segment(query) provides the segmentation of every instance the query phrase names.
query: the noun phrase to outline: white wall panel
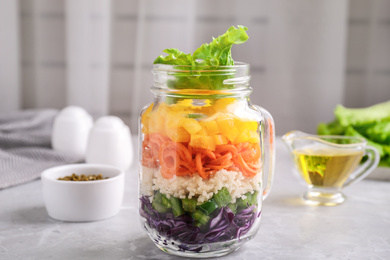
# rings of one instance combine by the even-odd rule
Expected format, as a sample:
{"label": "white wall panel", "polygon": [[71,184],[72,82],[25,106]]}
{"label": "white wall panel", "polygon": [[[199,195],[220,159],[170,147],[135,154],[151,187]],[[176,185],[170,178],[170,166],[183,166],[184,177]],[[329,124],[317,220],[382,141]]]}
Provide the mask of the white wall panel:
{"label": "white wall panel", "polygon": [[369,1],[361,0],[350,1],[349,29],[348,32],[346,77],[345,90],[345,105],[349,107],[363,107],[390,100],[390,1],[378,0]]}
{"label": "white wall panel", "polygon": [[19,48],[20,44],[19,39],[19,6],[17,1],[11,0],[0,0],[0,111],[10,111],[19,109],[21,104],[20,99],[20,67],[19,58],[20,60]]}
{"label": "white wall panel", "polygon": [[22,58],[21,60],[22,70],[22,108],[62,108],[66,103],[66,85],[65,76],[66,70],[65,47],[65,41],[64,2],[59,0],[35,0],[33,1],[20,1],[21,37],[20,41]]}
{"label": "white wall panel", "polygon": [[108,102],[110,66],[110,43],[111,5],[111,1],[107,0],[66,0],[66,26],[67,66],[67,104],[82,106],[88,111],[96,117],[108,114]]}
{"label": "white wall panel", "polygon": [[343,88],[344,76],[346,32],[347,32],[346,24],[348,12],[347,7],[347,1],[335,0],[312,1],[308,0],[291,1],[285,0],[270,1],[269,16],[269,39],[267,47],[267,66],[266,70],[267,76],[267,88],[273,89],[273,97],[262,101],[265,107],[271,111],[276,120],[277,128],[277,134],[282,134],[290,130],[295,129],[315,133],[317,124],[322,121],[329,121],[333,119],[333,110],[336,105],[343,102],[344,94]]}

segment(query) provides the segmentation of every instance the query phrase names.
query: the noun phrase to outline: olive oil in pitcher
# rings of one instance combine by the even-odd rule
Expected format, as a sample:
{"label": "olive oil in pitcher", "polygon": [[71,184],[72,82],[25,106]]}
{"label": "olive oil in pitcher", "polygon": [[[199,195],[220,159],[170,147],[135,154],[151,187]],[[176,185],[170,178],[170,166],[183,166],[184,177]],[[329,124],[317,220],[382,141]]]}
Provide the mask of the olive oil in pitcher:
{"label": "olive oil in pitcher", "polygon": [[346,149],[331,149],[322,147],[318,147],[314,146],[306,147],[293,151],[294,161],[301,175],[308,184],[319,187],[336,188],[342,187],[345,182],[361,160],[363,155],[363,151]]}
{"label": "olive oil in pitcher", "polygon": [[[352,136],[331,135],[325,136],[308,134],[300,131],[291,131],[283,135],[282,139],[287,146],[291,155],[297,171],[305,181],[307,185],[307,190],[302,196],[304,201],[311,205],[333,206],[342,204],[346,200],[346,196],[341,192],[343,188],[364,179],[368,175],[377,167],[380,157],[378,151],[374,148],[367,145],[367,141],[363,138]],[[364,162],[360,163],[364,155],[365,159]]]}

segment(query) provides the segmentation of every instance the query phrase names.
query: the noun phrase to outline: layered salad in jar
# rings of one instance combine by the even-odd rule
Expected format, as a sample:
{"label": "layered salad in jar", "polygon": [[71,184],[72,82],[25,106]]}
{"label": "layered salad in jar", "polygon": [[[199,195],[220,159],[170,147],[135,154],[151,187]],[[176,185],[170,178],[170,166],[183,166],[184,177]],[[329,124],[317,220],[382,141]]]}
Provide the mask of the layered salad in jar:
{"label": "layered salad in jar", "polygon": [[[227,76],[220,76],[222,80],[198,77],[182,77],[167,86],[181,93],[190,87],[201,91],[204,98],[194,95],[173,95],[161,97],[142,111],[140,125],[141,143],[140,160],[141,164],[140,185],[140,214],[145,228],[158,245],[171,247],[183,251],[199,252],[210,249],[210,245],[217,243],[237,242],[256,232],[261,212],[262,190],[262,164],[261,119],[248,108],[247,96],[214,95],[224,88],[222,82]],[[238,28],[232,27],[224,34],[215,39],[209,44],[204,44],[192,54],[185,54],[175,49],[164,50],[169,55],[157,57],[156,64],[209,66],[226,66],[234,64],[230,51],[232,45],[244,42],[248,39],[245,27],[239,26]]]}

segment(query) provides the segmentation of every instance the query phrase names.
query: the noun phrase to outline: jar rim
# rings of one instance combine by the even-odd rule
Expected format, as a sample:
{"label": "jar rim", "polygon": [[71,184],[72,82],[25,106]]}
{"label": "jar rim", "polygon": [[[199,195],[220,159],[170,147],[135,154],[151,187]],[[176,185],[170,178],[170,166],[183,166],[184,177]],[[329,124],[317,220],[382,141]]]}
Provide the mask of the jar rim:
{"label": "jar rim", "polygon": [[195,72],[216,72],[220,73],[225,72],[231,73],[236,71],[239,70],[247,70],[249,71],[250,66],[248,63],[240,62],[235,62],[234,65],[211,66],[207,66],[199,65],[195,66],[189,65],[182,65],[160,64],[154,64],[153,67],[153,72],[163,71],[164,72],[171,72],[175,73],[176,72],[181,73],[190,72],[194,73]]}
{"label": "jar rim", "polygon": [[225,66],[201,66],[179,65],[155,64],[152,72],[154,77],[154,83],[151,91],[157,91],[162,90],[173,93],[179,90],[182,94],[185,89],[193,91],[199,90],[204,91],[228,91],[231,93],[238,91],[244,91],[243,93],[250,91],[249,84],[250,79],[249,70],[249,64],[241,62],[237,62],[233,65]]}

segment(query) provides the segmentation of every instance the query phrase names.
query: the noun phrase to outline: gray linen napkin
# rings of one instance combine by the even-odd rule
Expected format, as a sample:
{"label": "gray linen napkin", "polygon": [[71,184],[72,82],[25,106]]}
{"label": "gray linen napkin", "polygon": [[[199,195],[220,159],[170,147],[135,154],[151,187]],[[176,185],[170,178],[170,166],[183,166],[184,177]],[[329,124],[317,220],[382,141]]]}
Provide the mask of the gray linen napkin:
{"label": "gray linen napkin", "polygon": [[24,183],[39,178],[42,171],[51,167],[63,164],[81,162],[82,158],[73,154],[55,151],[51,147],[51,135],[53,120],[59,111],[52,109],[44,109],[40,110],[29,110],[0,113],[0,189]]}

